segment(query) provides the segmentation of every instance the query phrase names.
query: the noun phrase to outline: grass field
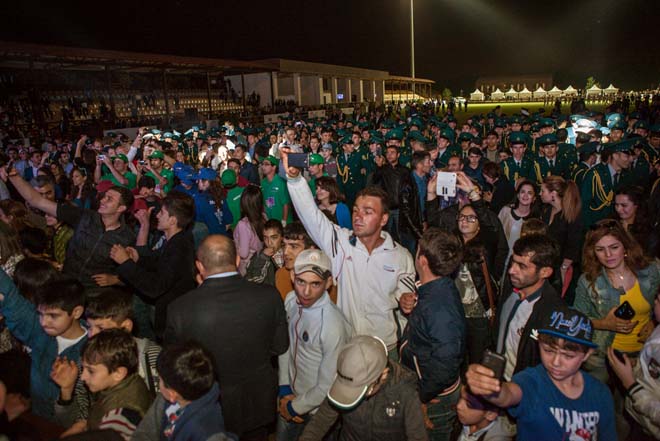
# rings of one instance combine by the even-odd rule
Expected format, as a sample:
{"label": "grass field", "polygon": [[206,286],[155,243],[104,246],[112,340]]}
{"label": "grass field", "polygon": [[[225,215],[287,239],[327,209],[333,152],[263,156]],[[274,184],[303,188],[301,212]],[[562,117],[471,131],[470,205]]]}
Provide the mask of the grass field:
{"label": "grass field", "polygon": [[[503,102],[499,103],[493,102],[486,103],[468,102],[468,111],[459,111],[457,106],[454,113],[459,122],[464,122],[466,119],[475,114],[486,114],[492,111],[499,105],[503,114],[512,115],[520,112],[522,108],[528,109],[531,114],[542,108],[546,110],[545,114],[549,115],[553,107],[553,102],[545,107],[543,101],[537,102],[515,102],[517,103]],[[603,111],[606,106],[604,103],[591,103],[586,106],[593,111]],[[568,114],[570,111],[570,104],[567,103],[562,106],[562,114]]]}

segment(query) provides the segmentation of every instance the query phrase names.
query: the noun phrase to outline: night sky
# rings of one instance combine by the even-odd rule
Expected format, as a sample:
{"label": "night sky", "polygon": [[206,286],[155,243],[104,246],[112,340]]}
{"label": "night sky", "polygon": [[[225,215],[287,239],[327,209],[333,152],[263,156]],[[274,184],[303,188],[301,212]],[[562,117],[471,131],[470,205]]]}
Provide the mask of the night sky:
{"label": "night sky", "polygon": [[[0,10],[4,18],[0,33],[2,40],[83,47],[240,59],[246,60],[277,57],[386,70],[395,75],[410,75],[410,29],[409,0],[273,1],[269,3],[252,1],[176,0],[163,1],[143,0],[103,2],[83,1],[55,2],[23,0],[2,3]],[[653,0],[562,0],[539,2],[504,0],[415,0],[416,76],[436,80],[438,88],[449,87],[456,93],[461,89],[469,93],[477,76],[535,73],[552,73],[558,86],[583,87],[586,77],[592,75],[605,87],[612,81],[617,87],[632,88],[656,87],[660,81],[659,30],[660,2]],[[101,11],[95,4],[113,5]]]}

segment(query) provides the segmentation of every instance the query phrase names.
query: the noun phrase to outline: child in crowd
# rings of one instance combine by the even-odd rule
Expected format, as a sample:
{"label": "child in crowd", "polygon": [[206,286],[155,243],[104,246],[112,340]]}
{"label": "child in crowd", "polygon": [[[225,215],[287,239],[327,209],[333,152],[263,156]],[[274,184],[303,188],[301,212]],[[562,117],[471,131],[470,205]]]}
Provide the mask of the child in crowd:
{"label": "child in crowd", "polygon": [[152,403],[152,396],[145,384],[138,374],[138,354],[136,342],[129,333],[122,329],[109,329],[99,333],[87,341],[82,350],[81,355],[83,369],[81,375],[81,379],[95,398],[90,409],[88,419],[82,424],[76,424],[75,428],[66,432],[66,436],[86,431],[109,430],[116,432],[125,440],[131,439],[132,434]]}
{"label": "child in crowd", "polygon": [[157,441],[165,439],[169,441],[228,441],[237,439],[225,431],[222,412],[218,399],[220,391],[214,375],[211,355],[196,342],[186,342],[165,347],[158,359],[157,369],[160,377],[160,393],[133,434],[132,441]]}
{"label": "child in crowd", "polygon": [[499,407],[506,408],[511,416],[517,419],[517,440],[582,440],[617,440],[615,424],[613,400],[608,388],[586,372],[581,371],[580,367],[594,351],[595,345],[592,341],[593,326],[590,320],[580,312],[562,306],[555,309],[538,332],[538,342],[542,363],[524,370],[513,376],[512,382],[502,382],[490,368],[477,364],[470,365],[466,376],[471,392],[484,398]]}
{"label": "child in crowd", "polygon": [[33,413],[54,422],[58,422],[55,413],[55,405],[60,394],[59,388],[50,378],[51,369],[59,356],[75,362],[79,360],[81,347],[88,337],[80,322],[84,309],[85,296],[83,286],[77,281],[68,279],[51,281],[47,289],[40,290],[35,299],[36,306],[23,297],[7,274],[0,270],[0,312],[5,318],[6,324],[11,333],[22,343],[31,349],[32,359],[30,378],[31,409]]}
{"label": "child in crowd", "polygon": [[461,389],[461,395],[456,408],[458,419],[461,424],[461,429],[460,434],[451,438],[460,441],[500,441],[512,439],[502,430],[498,419],[499,411],[498,407],[477,396],[472,394],[468,390],[466,386]]}
{"label": "child in crowd", "polygon": [[245,278],[250,281],[257,283],[264,283],[275,287],[275,272],[284,264],[283,247],[283,228],[281,222],[271,219],[265,223],[263,232],[264,244],[264,248],[254,256],[251,260],[246,273]]}

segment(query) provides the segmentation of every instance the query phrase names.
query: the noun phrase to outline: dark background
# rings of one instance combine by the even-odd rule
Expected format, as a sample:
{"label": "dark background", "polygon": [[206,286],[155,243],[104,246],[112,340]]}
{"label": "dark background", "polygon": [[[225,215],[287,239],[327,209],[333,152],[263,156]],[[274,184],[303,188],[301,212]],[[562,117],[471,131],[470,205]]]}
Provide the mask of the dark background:
{"label": "dark background", "polygon": [[[2,2],[0,9],[3,19],[0,36],[3,40],[57,45],[250,60],[277,57],[386,70],[395,75],[410,75],[410,17],[408,0],[274,1],[270,2],[194,0],[117,0],[112,2],[23,0]],[[604,88],[611,82],[622,88],[656,88],[660,80],[659,34],[660,24],[660,2],[653,0],[518,1],[508,0],[415,0],[415,32],[416,76],[435,80],[438,90],[448,86],[456,94],[462,89],[468,94],[478,76],[553,73],[556,85],[566,87],[569,83],[580,89],[588,76],[594,76]]]}

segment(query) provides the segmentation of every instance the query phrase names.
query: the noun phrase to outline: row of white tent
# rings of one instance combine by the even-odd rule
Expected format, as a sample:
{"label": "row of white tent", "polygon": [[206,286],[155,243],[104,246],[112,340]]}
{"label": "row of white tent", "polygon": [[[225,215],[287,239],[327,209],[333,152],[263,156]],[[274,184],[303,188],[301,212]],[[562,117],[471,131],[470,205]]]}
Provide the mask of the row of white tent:
{"label": "row of white tent", "polygon": [[[566,89],[562,90],[555,86],[551,90],[547,91],[540,87],[535,91],[531,92],[525,87],[520,91],[516,91],[512,86],[507,92],[503,92],[498,88],[490,94],[490,100],[494,101],[508,99],[543,99],[547,97],[554,98],[576,96],[578,95],[578,90],[569,85]],[[616,95],[620,90],[611,84],[607,88],[602,89],[595,85],[586,90],[586,96],[589,97],[605,95]],[[485,94],[477,89],[470,94],[470,101],[484,101],[486,98]]]}

